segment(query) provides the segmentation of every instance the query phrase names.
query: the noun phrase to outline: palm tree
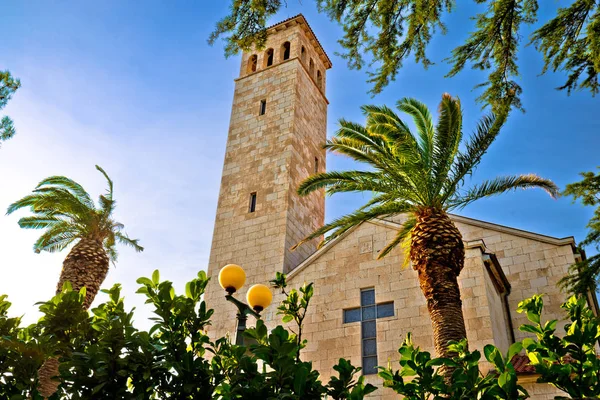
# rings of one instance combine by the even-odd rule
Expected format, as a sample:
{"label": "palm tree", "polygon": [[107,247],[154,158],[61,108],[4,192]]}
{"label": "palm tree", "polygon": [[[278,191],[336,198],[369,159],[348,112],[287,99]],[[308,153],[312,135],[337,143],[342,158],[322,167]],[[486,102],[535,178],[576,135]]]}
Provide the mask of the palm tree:
{"label": "palm tree", "polygon": [[382,258],[398,245],[405,245],[414,269],[418,272],[419,283],[426,300],[432,324],[436,353],[442,357],[451,356],[446,346],[450,340],[458,341],[466,337],[466,333],[457,278],[464,266],[464,247],[460,232],[449,217],[448,212],[465,206],[476,200],[521,188],[541,188],[556,198],[559,190],[552,181],[531,174],[527,175],[500,177],[463,190],[464,181],[473,171],[496,137],[506,119],[507,113],[484,116],[464,149],[459,150],[462,138],[462,112],[459,100],[444,93],[439,108],[439,118],[435,127],[428,107],[415,99],[405,98],[397,102],[397,109],[411,116],[416,127],[416,135],[392,109],[384,106],[363,106],[362,110],[366,118],[366,125],[341,120],[335,136],[323,146],[330,151],[344,155],[369,166],[369,170],[337,171],[320,173],[307,178],[297,190],[301,196],[324,188],[328,194],[347,192],[373,192],[373,198],[360,208],[325,225],[315,231],[296,246],[331,232],[320,245],[338,237],[357,225],[369,220],[403,214],[408,216],[398,233],[379,254],[377,258]]}
{"label": "palm tree", "polygon": [[[116,262],[118,254],[116,250],[116,242],[133,247],[138,252],[144,251],[136,239],[130,239],[123,231],[124,225],[114,220],[112,216],[116,203],[113,197],[113,182],[101,167],[95,166],[108,181],[108,192],[99,196],[98,208],[89,195],[80,184],[64,176],[53,176],[45,179],[37,185],[33,193],[13,203],[8,207],[7,214],[11,214],[22,208],[30,208],[34,215],[21,218],[18,222],[20,227],[28,229],[46,229],[34,244],[34,251],[38,253],[45,251],[52,253],[60,251],[76,242],[65,259],[56,290],[57,294],[61,291],[65,282],[70,282],[74,291],[86,287],[86,296],[83,306],[89,308],[107,275],[110,261]],[[58,360],[52,357],[39,370],[40,391],[46,398],[56,391],[57,383],[50,379],[58,373]]]}

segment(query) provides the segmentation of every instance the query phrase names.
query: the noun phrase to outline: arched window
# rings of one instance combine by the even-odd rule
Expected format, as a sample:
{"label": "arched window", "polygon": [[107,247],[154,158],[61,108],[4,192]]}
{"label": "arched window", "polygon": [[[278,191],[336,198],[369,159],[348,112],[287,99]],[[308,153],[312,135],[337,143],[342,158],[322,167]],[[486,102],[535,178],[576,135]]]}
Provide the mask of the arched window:
{"label": "arched window", "polygon": [[270,49],[266,50],[265,54],[264,65],[266,67],[273,65],[274,57],[274,51],[271,47]]}
{"label": "arched window", "polygon": [[311,57],[309,64],[309,73],[311,77],[314,77],[314,62],[312,58]]}
{"label": "arched window", "polygon": [[322,75],[320,70],[318,70],[317,73],[317,85],[321,90],[322,88]]}
{"label": "arched window", "polygon": [[306,51],[304,46],[302,46],[301,49],[301,61],[304,63],[306,63]]}
{"label": "arched window", "polygon": [[281,53],[282,61],[287,60],[290,58],[291,46],[290,42],[284,42],[281,48]]}
{"label": "arched window", "polygon": [[247,73],[251,73],[256,71],[257,67],[257,62],[258,58],[256,54],[254,54],[249,58],[247,68]]}

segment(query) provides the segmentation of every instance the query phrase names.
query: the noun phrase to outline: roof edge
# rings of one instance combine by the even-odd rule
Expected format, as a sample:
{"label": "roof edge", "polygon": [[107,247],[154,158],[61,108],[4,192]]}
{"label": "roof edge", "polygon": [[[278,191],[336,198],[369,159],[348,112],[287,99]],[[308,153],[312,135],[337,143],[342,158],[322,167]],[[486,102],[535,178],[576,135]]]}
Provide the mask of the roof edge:
{"label": "roof edge", "polygon": [[558,238],[533,232],[510,227],[503,225],[475,219],[454,214],[449,214],[450,218],[455,222],[459,222],[484,228],[495,230],[506,233],[551,244],[556,245],[570,245],[575,249],[576,245],[574,237],[570,236],[562,238]]}
{"label": "roof edge", "polygon": [[[518,229],[485,221],[478,220],[453,214],[449,214],[450,218],[455,222],[459,222],[514,235],[555,245],[570,245],[575,249],[575,241],[573,236],[562,238],[557,238],[528,231]],[[364,223],[369,223],[397,230],[401,228],[401,224],[383,219],[373,219],[364,222],[350,229],[342,235],[323,246],[307,258],[293,270],[287,274],[288,279],[292,279],[297,275],[305,268],[324,254],[339,242]],[[495,255],[487,249],[483,240],[480,239],[466,242],[466,248],[480,248],[483,255],[489,256],[489,263],[494,265],[494,269],[501,268]],[[502,283],[504,287],[507,283],[505,276]],[[510,291],[510,284],[507,289]]]}

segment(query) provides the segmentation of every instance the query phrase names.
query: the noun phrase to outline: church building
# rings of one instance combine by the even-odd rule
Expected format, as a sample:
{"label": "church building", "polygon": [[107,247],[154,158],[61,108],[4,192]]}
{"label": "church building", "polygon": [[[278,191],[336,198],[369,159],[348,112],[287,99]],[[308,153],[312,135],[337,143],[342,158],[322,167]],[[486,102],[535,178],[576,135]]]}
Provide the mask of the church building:
{"label": "church building", "polygon": [[[291,251],[291,247],[324,223],[325,195],[322,190],[301,198],[295,190],[306,177],[326,169],[325,143],[327,122],[326,72],[332,67],[331,61],[304,17],[297,15],[268,28],[268,40],[265,50],[244,53],[235,89],[208,271],[211,278],[206,295],[208,306],[215,309],[209,334],[213,337],[236,333],[235,307],[227,301],[217,279],[220,268],[229,263],[241,265],[247,273],[246,286],[235,296],[244,300],[247,288],[256,283],[268,284],[278,272],[286,273],[290,288],[298,288],[306,282],[314,282],[315,291],[304,326],[304,336],[309,342],[302,354],[303,359],[310,360],[326,382],[334,372],[333,367],[342,356],[362,368],[367,381],[379,387],[370,399],[396,399],[400,396],[383,387],[374,366],[391,364],[398,370],[398,348],[409,331],[416,344],[434,355],[432,330],[424,296],[421,292],[416,271],[403,267],[402,249],[398,248],[380,261],[376,254],[398,233],[402,216],[386,220],[373,220],[360,225],[318,250],[316,240]],[[561,320],[565,317],[560,308],[566,297],[556,286],[571,264],[580,259],[573,237],[556,238],[452,214],[453,220],[462,234],[466,253],[465,267],[459,278],[466,326],[470,349],[483,349],[484,344],[493,344],[505,352],[512,343],[527,336],[517,328],[526,322],[526,316],[516,313],[517,303],[537,293],[544,293],[544,318]],[[523,355],[514,361],[521,383],[534,399],[551,399],[561,393],[546,384],[535,384],[537,377]],[[269,328],[282,323],[275,310],[283,295],[274,292],[273,304],[261,313]],[[590,297],[589,302],[597,311],[597,302]]]}

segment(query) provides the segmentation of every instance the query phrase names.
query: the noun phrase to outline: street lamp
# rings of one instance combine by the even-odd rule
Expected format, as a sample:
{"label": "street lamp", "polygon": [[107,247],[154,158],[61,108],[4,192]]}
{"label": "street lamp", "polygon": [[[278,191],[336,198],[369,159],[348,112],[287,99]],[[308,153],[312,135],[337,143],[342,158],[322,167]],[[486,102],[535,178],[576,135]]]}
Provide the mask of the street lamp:
{"label": "street lamp", "polygon": [[256,284],[249,288],[248,292],[246,297],[248,304],[242,302],[233,297],[234,293],[243,287],[246,277],[244,270],[239,265],[229,264],[220,269],[218,279],[221,287],[227,291],[226,299],[236,305],[238,309],[237,318],[236,345],[243,345],[243,333],[246,328],[247,315],[251,315],[260,320],[260,312],[270,305],[272,298],[272,294],[270,290],[267,286],[260,284]]}

